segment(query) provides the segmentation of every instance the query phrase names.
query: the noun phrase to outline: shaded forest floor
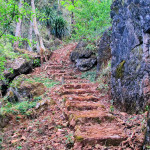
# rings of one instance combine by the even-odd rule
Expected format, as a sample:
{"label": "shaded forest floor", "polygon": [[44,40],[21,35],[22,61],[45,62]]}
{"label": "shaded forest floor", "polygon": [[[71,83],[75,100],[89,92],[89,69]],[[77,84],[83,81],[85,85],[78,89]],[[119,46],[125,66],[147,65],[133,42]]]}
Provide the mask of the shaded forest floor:
{"label": "shaded forest floor", "polygon": [[101,93],[97,88],[99,83],[96,82],[92,83],[88,80],[80,78],[81,74],[73,66],[69,59],[70,53],[75,47],[77,43],[73,43],[67,45],[60,49],[54,51],[49,61],[44,64],[40,67],[35,69],[31,74],[42,78],[43,75],[51,79],[57,80],[60,84],[56,85],[45,93],[45,98],[42,100],[37,108],[32,110],[32,116],[27,119],[18,119],[17,121],[15,117],[3,131],[2,147],[6,150],[14,150],[18,149],[27,150],[65,150],[69,149],[78,150],[82,149],[85,150],[108,150],[106,149],[115,150],[141,150],[144,138],[144,132],[146,123],[146,113],[135,115],[130,115],[126,113],[118,111],[112,104],[112,101],[109,94]]}

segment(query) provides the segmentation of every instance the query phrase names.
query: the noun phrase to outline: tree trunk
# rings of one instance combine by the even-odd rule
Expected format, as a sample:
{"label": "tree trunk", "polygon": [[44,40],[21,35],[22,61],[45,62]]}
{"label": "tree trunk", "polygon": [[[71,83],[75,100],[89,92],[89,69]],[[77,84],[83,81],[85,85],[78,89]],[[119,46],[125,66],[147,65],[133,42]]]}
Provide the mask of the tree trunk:
{"label": "tree trunk", "polygon": [[[74,31],[74,26],[73,26],[75,23],[74,18],[74,14],[75,13],[71,12],[71,35]],[[71,1],[74,6],[74,0],[71,0]]]}
{"label": "tree trunk", "polygon": [[[15,37],[20,37],[21,33],[21,25],[22,21],[20,17],[18,20],[19,20],[16,25]],[[19,43],[19,41],[15,41],[13,47],[15,47],[13,48],[18,47]],[[22,7],[22,4],[23,0],[20,0],[19,5],[19,11]]]}
{"label": "tree trunk", "polygon": [[33,17],[33,26],[37,41],[37,51],[40,52],[40,46],[45,52],[45,46],[44,48],[43,40],[39,32],[37,25],[36,16],[35,7],[34,0],[31,0],[31,3],[33,14],[34,12]]}
{"label": "tree trunk", "polygon": [[58,11],[60,11],[60,0],[58,0]]}
{"label": "tree trunk", "polygon": [[30,24],[29,28],[28,39],[30,42],[30,46],[28,43],[28,49],[31,53],[32,51],[32,38],[33,24],[31,20],[30,19]]}

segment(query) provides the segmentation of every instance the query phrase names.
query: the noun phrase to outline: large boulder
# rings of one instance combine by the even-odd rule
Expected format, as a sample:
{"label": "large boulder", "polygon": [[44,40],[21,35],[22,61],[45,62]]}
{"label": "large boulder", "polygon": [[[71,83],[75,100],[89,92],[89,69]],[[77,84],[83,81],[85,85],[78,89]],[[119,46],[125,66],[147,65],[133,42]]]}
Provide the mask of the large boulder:
{"label": "large boulder", "polygon": [[111,71],[112,75],[111,77],[112,93],[113,99],[115,103],[122,111],[126,111],[131,113],[140,111],[144,109],[150,99],[150,0],[115,0],[111,6],[112,30],[112,41],[111,45],[112,51],[112,67]]}
{"label": "large boulder", "polygon": [[9,120],[10,122],[11,116],[5,115],[0,114],[0,129],[6,126],[7,125],[8,125]]}
{"label": "large boulder", "polygon": [[86,59],[77,59],[76,62],[76,67],[81,71],[85,71],[89,70],[93,68],[93,66],[95,66],[97,61],[96,58],[90,58]]}
{"label": "large boulder", "polygon": [[70,60],[75,63],[75,67],[79,70],[82,71],[86,71],[91,69],[95,66],[97,61],[96,56],[92,50],[88,48],[87,49],[88,42],[84,41],[84,39],[82,39],[77,45],[74,51],[71,52],[70,56]]}
{"label": "large boulder", "polygon": [[32,58],[28,58],[30,59],[19,57],[21,58],[17,58],[14,60],[7,60],[7,62],[5,66],[5,71],[3,72],[4,76],[4,78],[1,82],[0,80],[0,97],[2,92],[3,97],[6,93],[6,91],[8,87],[8,84],[16,77],[22,74],[27,74],[31,72],[33,68],[39,66],[40,64],[40,59],[39,59],[40,57],[33,53],[29,53],[32,55]]}
{"label": "large boulder", "polygon": [[70,54],[70,58],[72,62],[74,62],[78,59],[86,58],[90,58],[92,56],[93,52],[91,51],[78,49],[74,51]]}
{"label": "large boulder", "polygon": [[83,39],[81,40],[80,40],[76,47],[76,49],[79,49],[84,47],[84,48],[89,44]]}
{"label": "large boulder", "polygon": [[32,63],[34,62],[30,61],[25,60],[27,59],[22,58],[18,58],[16,59],[12,62],[10,62],[6,65],[13,70],[11,71],[13,72],[9,71],[5,71],[4,74],[6,79],[12,80],[17,76],[21,74],[26,74],[32,71],[33,64]]}

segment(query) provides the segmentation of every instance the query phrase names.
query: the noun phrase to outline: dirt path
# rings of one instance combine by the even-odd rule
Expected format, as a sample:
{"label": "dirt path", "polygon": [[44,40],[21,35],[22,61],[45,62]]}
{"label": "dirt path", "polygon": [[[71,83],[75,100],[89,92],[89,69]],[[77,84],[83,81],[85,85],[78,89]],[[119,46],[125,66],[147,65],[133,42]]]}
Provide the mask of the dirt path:
{"label": "dirt path", "polygon": [[[143,141],[143,134],[141,128],[141,124],[143,119],[143,115],[128,115],[125,113],[118,112],[117,110],[111,110],[111,105],[110,100],[108,95],[105,95],[97,90],[98,83],[91,83],[87,80],[79,78],[80,74],[78,71],[74,70],[70,61],[69,57],[70,53],[75,47],[77,43],[70,44],[54,52],[49,62],[45,63],[41,68],[37,68],[32,74],[36,74],[43,73],[47,75],[50,79],[54,79],[60,82],[61,84],[54,87],[49,93],[48,97],[52,98],[48,106],[39,117],[32,122],[28,120],[8,131],[6,133],[11,136],[11,140],[5,140],[11,142],[9,144],[10,148],[5,145],[7,147],[6,149],[14,149],[13,146],[12,140],[18,139],[18,135],[25,139],[19,140],[21,147],[25,150],[27,149],[36,150],[40,149],[45,150],[65,150],[69,149],[78,150],[82,149],[85,150],[104,150],[111,149],[109,150],[128,149],[128,150],[133,149],[137,150],[140,149]],[[133,123],[129,122],[130,118],[133,118]],[[14,130],[16,134],[11,134]]]}

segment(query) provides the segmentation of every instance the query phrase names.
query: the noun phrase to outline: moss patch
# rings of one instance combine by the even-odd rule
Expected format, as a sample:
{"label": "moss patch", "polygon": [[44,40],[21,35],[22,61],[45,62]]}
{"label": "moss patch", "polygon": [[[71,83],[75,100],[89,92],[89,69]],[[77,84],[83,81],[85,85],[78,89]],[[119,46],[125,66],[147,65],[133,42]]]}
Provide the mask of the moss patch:
{"label": "moss patch", "polygon": [[81,136],[75,136],[75,140],[79,142],[81,142],[85,139]]}
{"label": "moss patch", "polygon": [[122,78],[123,77],[124,69],[125,60],[124,60],[117,66],[116,73],[116,78]]}

